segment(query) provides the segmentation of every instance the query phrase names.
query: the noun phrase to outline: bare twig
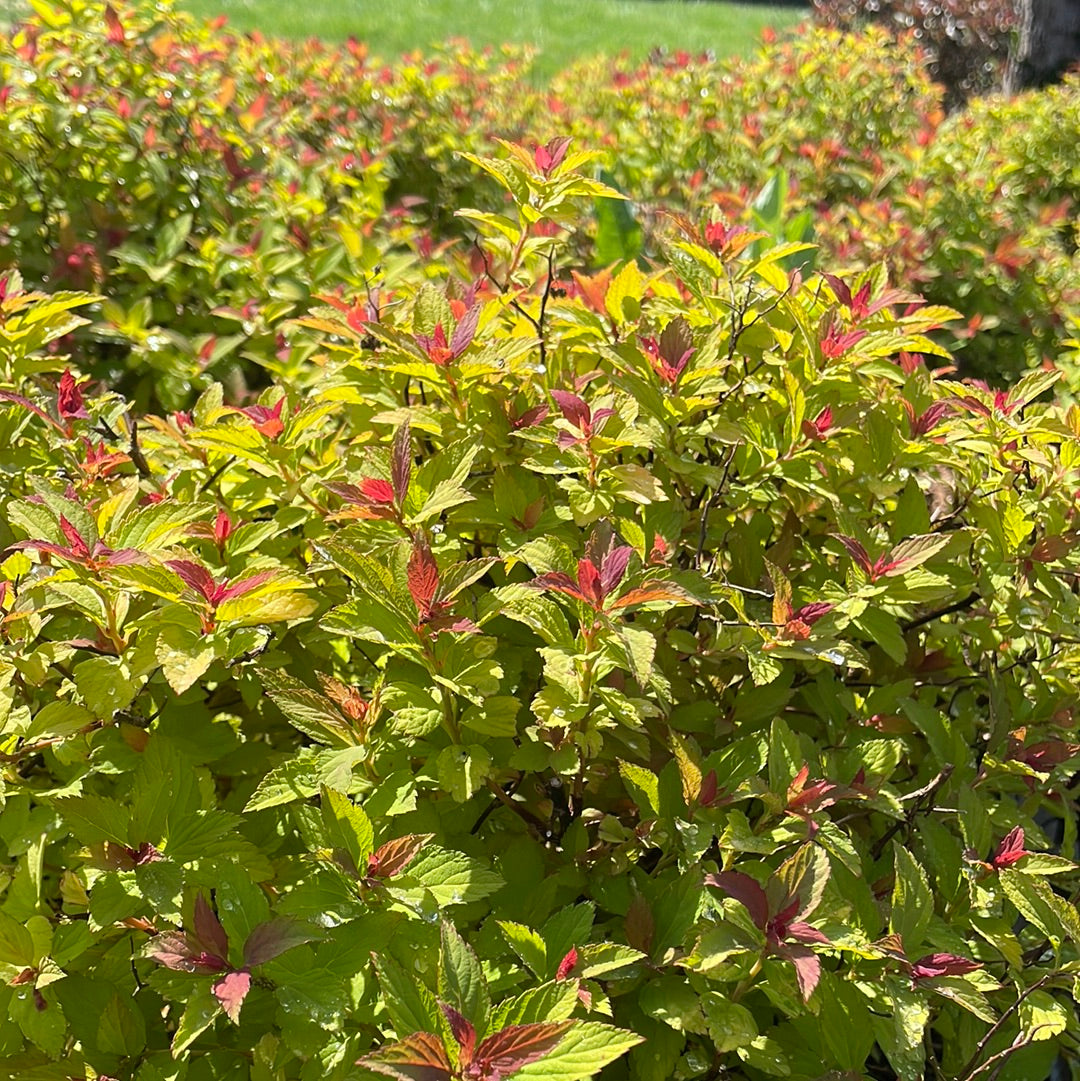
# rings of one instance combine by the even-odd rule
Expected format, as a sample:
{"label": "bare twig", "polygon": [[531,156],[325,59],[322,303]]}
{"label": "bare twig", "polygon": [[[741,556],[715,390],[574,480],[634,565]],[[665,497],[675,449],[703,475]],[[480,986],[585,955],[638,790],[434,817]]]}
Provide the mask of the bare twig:
{"label": "bare twig", "polygon": [[871,858],[875,861],[881,857],[887,844],[897,834],[905,830],[910,830],[916,816],[921,813],[927,813],[933,809],[934,798],[939,790],[949,779],[954,769],[953,764],[948,764],[926,785],[919,789],[902,797],[901,802],[914,801],[912,806],[902,821],[896,823],[880,837],[871,850]]}
{"label": "bare twig", "polygon": [[1055,972],[1046,975],[1027,988],[1011,1003],[1004,1009],[999,1017],[981,1039],[971,1057],[958,1075],[958,1081],[969,1081],[988,1067],[1031,1041],[1031,1033],[1025,1043],[1016,1043],[988,1059],[980,1067],[979,1060],[986,1048],[1005,1023],[1029,996],[1050,982],[1060,977],[1061,973]]}
{"label": "bare twig", "polygon": [[709,514],[721,496],[726,485],[733,460],[738,446],[733,446],[728,454],[720,481],[716,486],[711,496],[702,509],[699,533],[699,538],[694,561],[695,569],[700,569],[703,554],[707,535]]}

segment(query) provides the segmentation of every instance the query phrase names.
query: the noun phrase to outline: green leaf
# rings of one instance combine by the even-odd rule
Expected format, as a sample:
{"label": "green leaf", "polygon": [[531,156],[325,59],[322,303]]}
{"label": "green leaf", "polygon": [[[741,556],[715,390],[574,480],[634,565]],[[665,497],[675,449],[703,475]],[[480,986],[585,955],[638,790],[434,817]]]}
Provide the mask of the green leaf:
{"label": "green leaf", "polygon": [[121,525],[115,530],[110,538],[110,545],[116,549],[131,548],[149,554],[153,554],[167,550],[189,533],[191,524],[200,519],[212,518],[214,513],[213,505],[205,503],[180,503],[169,500],[142,507],[126,515]]}
{"label": "green leaf", "polygon": [[517,717],[521,707],[519,699],[515,697],[498,695],[485,698],[482,705],[469,707],[461,714],[461,724],[468,728],[485,736],[498,737],[514,737],[517,733]]}
{"label": "green leaf", "polygon": [[141,681],[133,679],[126,664],[118,658],[106,657],[94,657],[77,664],[73,670],[76,687],[85,705],[100,719],[111,721],[116,713],[123,711],[131,703],[139,689]]}
{"label": "green leaf", "polygon": [[652,943],[652,957],[660,961],[668,949],[679,949],[693,924],[702,900],[702,874],[699,868],[691,868],[680,876],[666,881],[649,879],[643,890],[651,906],[654,928]]}
{"label": "green leaf", "polygon": [[986,997],[975,987],[962,977],[939,977],[930,982],[930,989],[934,993],[954,1002],[984,1022],[992,1024],[997,1020],[997,1016]]}
{"label": "green leaf", "polygon": [[785,794],[792,781],[803,765],[805,761],[798,739],[784,721],[778,718],[771,725],[769,742],[768,763],[769,788],[774,793]]}
{"label": "green leaf", "polygon": [[223,1011],[216,997],[212,994],[210,981],[200,981],[193,986],[172,1041],[171,1050],[173,1058],[179,1058],[187,1049],[215,1020]]}
{"label": "green leaf", "polygon": [[595,1022],[577,1022],[554,1049],[542,1059],[527,1065],[513,1075],[515,1081],[582,1081],[593,1076],[609,1064],[643,1041],[641,1037],[631,1032]]}
{"label": "green leaf", "polygon": [[427,845],[409,867],[407,873],[409,878],[416,881],[426,889],[440,905],[461,904],[483,899],[502,887],[504,879],[482,862],[462,853],[442,848],[436,845]]}
{"label": "green leaf", "polygon": [[443,748],[436,760],[436,768],[439,786],[457,802],[463,803],[469,800],[486,782],[491,773],[492,763],[491,753],[484,747],[474,743],[466,746],[454,745]]}
{"label": "green leaf", "polygon": [[646,1015],[669,1026],[677,1031],[700,1031],[702,1006],[698,992],[678,974],[672,973],[654,978],[644,985],[638,997],[638,1005]]}
{"label": "green leaf", "polygon": [[366,873],[368,861],[374,849],[374,834],[372,825],[362,808],[351,801],[347,795],[323,786],[320,791],[323,822],[330,848],[343,850],[350,856],[357,872],[362,875]]}
{"label": "green leaf", "polygon": [[439,1032],[442,1016],[433,993],[416,975],[408,973],[388,955],[376,953],[372,958],[383,994],[383,1000],[394,1028],[395,1035],[399,1040],[418,1031]]}
{"label": "green leaf", "polygon": [[550,977],[554,975],[560,962],[571,948],[577,948],[588,942],[595,917],[595,905],[591,903],[579,903],[560,908],[547,919],[540,930],[546,947],[547,967],[546,976]]}
{"label": "green leaf", "polygon": [[349,727],[344,716],[326,696],[314,690],[287,674],[264,669],[258,673],[268,695],[296,728],[319,743],[339,746],[353,744]]}
{"label": "green leaf", "polygon": [[791,1066],[784,1048],[777,1041],[765,1036],[757,1036],[746,1046],[737,1049],[738,1056],[751,1067],[773,1076],[785,1077],[791,1074]]}
{"label": "green leaf", "polygon": [[899,576],[925,563],[952,541],[954,534],[946,532],[915,536],[899,543],[890,550],[885,558],[887,566],[883,573],[885,577]]}
{"label": "green leaf", "polygon": [[624,784],[637,806],[640,820],[644,822],[658,818],[660,813],[659,804],[659,783],[656,776],[642,767],[620,760],[618,760],[618,768]]}
{"label": "green leaf", "polygon": [[139,1054],[146,1045],[146,1025],[143,1013],[139,1010],[130,997],[124,997],[117,993],[112,995],[100,1016],[97,1034],[96,1046],[106,1053],[127,1057]]}
{"label": "green leaf", "polygon": [[579,968],[584,978],[595,979],[647,961],[646,955],[628,946],[609,942],[587,944],[579,948]]}
{"label": "green leaf", "polygon": [[652,682],[653,664],[656,648],[656,637],[650,632],[641,628],[629,626],[621,626],[615,641],[622,647],[623,658],[622,662],[641,688],[646,688]]}
{"label": "green leaf", "polygon": [[759,1033],[757,1024],[753,1016],[745,1007],[733,1002],[718,992],[708,992],[700,998],[710,1037],[718,1053],[722,1054],[749,1046]]}
{"label": "green leaf", "polygon": [[897,842],[893,846],[895,879],[892,895],[892,905],[890,919],[890,930],[901,936],[906,950],[913,956],[922,944],[934,910],[933,895],[925,872],[906,848]]}
{"label": "green leaf", "polygon": [[489,1027],[493,1033],[509,1025],[558,1022],[570,1019],[579,1002],[577,981],[572,980],[560,981],[551,981],[530,989],[515,997],[505,1000],[494,1009]]}
{"label": "green leaf", "polygon": [[150,738],[140,756],[133,786],[131,804],[131,829],[133,839],[145,840],[155,844],[165,836],[171,822],[194,813],[200,806],[199,776],[192,767],[192,762],[181,754],[174,743],[164,735],[155,732]]}
{"label": "green leaf", "polygon": [[1042,931],[1051,942],[1056,950],[1064,940],[1069,939],[1075,943],[1080,942],[1080,918],[1074,906],[1056,894],[1043,877],[1032,877],[1011,869],[1002,869],[999,873],[999,880],[1007,897],[1022,915]]}
{"label": "green leaf", "polygon": [[898,985],[897,981],[891,979],[887,986],[886,1001],[878,1003],[879,1009],[889,1009],[887,999],[891,999],[891,1016],[881,1016],[876,1010],[870,1015],[875,1034],[899,1081],[923,1081],[926,1063],[924,1036],[930,1013],[928,1005],[919,995]]}
{"label": "green leaf", "polygon": [[523,962],[538,978],[543,979],[548,973],[546,946],[539,933],[521,924],[501,920],[496,922],[506,941]]}
{"label": "green leaf", "polygon": [[84,795],[63,798],[53,804],[69,825],[76,837],[85,844],[92,844],[107,841],[126,846],[130,843],[129,826],[130,809],[118,800],[102,796]]}
{"label": "green leaf", "polygon": [[29,931],[22,923],[14,919],[4,911],[0,909],[0,961],[23,968],[34,965],[35,955],[33,939]]}
{"label": "green leaf", "polygon": [[1035,1041],[1049,1040],[1065,1031],[1073,1014],[1072,1009],[1067,1007],[1045,991],[1034,991],[1019,1005],[1018,1010],[1022,1035],[1025,1039]]}
{"label": "green leaf", "polygon": [[194,629],[175,624],[166,623],[159,629],[155,652],[156,658],[169,685],[175,694],[182,695],[193,686],[206,672],[215,659],[215,648],[211,641]]}
{"label": "green leaf", "polygon": [[892,616],[880,608],[867,608],[856,618],[852,620],[853,624],[870,639],[884,650],[889,657],[899,665],[906,664],[908,648],[897,620]]}
{"label": "green leaf", "polygon": [[501,612],[508,617],[522,623],[531,629],[549,646],[572,648],[574,644],[574,635],[569,626],[565,613],[560,606],[537,590],[523,585],[510,585],[493,590],[493,595],[497,598]]}
{"label": "green leaf", "polygon": [[[596,241],[593,255],[594,265],[602,267],[625,262],[636,258],[641,253],[643,236],[641,225],[635,219],[629,203],[621,199],[599,198],[594,200],[594,211],[597,223]],[[602,169],[599,177],[610,189],[619,190],[611,173]]]}
{"label": "green leaf", "polygon": [[[27,1038],[48,1057],[54,1059],[59,1058],[67,1035],[65,1017],[54,995],[54,987],[37,990],[31,984],[15,987],[7,1013]],[[18,1075],[20,1079],[24,1076],[20,1071]]]}
{"label": "green leaf", "polygon": [[474,951],[461,937],[451,923],[443,921],[440,934],[440,961],[438,987],[440,998],[452,1006],[473,1023],[479,1033],[486,1031],[491,1004],[486,981],[479,961]]}
{"label": "green leaf", "polygon": [[27,741],[44,740],[61,740],[66,739],[96,724],[95,715],[83,707],[71,701],[57,700],[46,705],[35,714],[24,735]]}

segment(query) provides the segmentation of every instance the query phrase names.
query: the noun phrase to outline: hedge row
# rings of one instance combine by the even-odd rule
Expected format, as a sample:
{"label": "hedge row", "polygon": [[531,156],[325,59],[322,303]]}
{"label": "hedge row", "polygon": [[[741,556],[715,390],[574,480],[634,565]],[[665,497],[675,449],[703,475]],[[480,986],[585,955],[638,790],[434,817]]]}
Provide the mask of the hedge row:
{"label": "hedge row", "polygon": [[109,296],[79,340],[93,372],[142,402],[180,408],[217,378],[237,392],[303,366],[315,343],[284,324],[309,309],[315,295],[341,287],[355,293],[379,266],[387,283],[444,243],[470,244],[471,228],[453,215],[460,205],[499,211],[503,204],[459,152],[491,154],[496,136],[542,143],[565,134],[604,151],[597,167],[634,202],[616,213],[607,201],[580,224],[570,257],[583,272],[626,257],[655,258],[679,218],[716,205],[732,220],[790,239],[818,236],[829,264],[860,271],[885,258],[894,277],[961,311],[983,333],[945,338],[967,372],[994,380],[1068,357],[1077,311],[1076,174],[1070,149],[1077,142],[1077,85],[1003,104],[979,105],[944,122],[938,94],[913,46],[873,30],[858,38],[821,30],[764,45],[757,59],[719,62],[679,55],[636,66],[621,61],[583,63],[544,89],[529,87],[527,55],[454,52],[382,65],[358,45],[286,44],[201,26],[165,7],[136,11],[83,0],[38,5],[39,13],[0,42],[3,123],[0,127],[0,259],[36,285],[101,291]]}

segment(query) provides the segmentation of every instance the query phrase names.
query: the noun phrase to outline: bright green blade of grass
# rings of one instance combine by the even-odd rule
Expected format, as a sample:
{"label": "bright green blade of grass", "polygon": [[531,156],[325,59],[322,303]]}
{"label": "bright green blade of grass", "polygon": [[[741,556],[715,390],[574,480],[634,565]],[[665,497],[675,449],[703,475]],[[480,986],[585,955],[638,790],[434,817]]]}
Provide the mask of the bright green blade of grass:
{"label": "bright green blade of grass", "polygon": [[371,0],[324,0],[305,5],[289,0],[184,0],[181,6],[206,18],[224,14],[233,28],[242,31],[257,29],[268,35],[295,38],[317,37],[336,42],[352,36],[366,42],[373,54],[388,60],[413,49],[426,49],[456,37],[468,38],[476,46],[510,43],[530,44],[540,50],[535,73],[546,78],[579,58],[602,53],[611,55],[625,51],[635,58],[643,58],[656,46],[695,53],[710,49],[719,56],[751,52],[765,26],[780,30],[795,25],[807,16],[809,9],[755,4],[699,2],[692,0],[401,0],[375,3]]}

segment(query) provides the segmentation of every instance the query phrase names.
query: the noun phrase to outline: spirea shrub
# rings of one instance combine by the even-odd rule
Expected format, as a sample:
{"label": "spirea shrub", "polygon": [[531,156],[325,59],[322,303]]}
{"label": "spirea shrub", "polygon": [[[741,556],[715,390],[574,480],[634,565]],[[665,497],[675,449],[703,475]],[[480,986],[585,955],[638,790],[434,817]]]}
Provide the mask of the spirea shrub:
{"label": "spirea shrub", "polygon": [[586,274],[625,257],[663,260],[662,241],[673,215],[695,219],[715,206],[734,225],[755,226],[754,205],[766,190],[782,194],[770,232],[791,239],[816,236],[830,266],[853,275],[887,259],[892,277],[973,319],[981,334],[938,335],[939,343],[955,351],[964,373],[997,382],[1026,368],[1067,358],[1075,319],[1075,186],[1062,177],[1075,142],[1076,88],[1022,99],[1023,124],[1003,105],[979,105],[943,123],[940,95],[915,44],[873,26],[855,37],[824,28],[765,44],[754,59],[721,61],[683,55],[579,64],[544,88],[528,83],[526,53],[481,54],[460,43],[433,57],[409,56],[388,64],[370,57],[362,44],[279,43],[199,24],[167,7],[133,9],[92,0],[39,3],[31,18],[0,39],[0,264],[18,270],[31,288],[92,290],[106,297],[74,333],[84,370],[150,410],[186,409],[215,382],[237,397],[304,370],[319,340],[296,322],[315,297],[341,287],[358,294],[378,266],[387,289],[446,244],[471,245],[471,226],[454,214],[462,205],[499,213],[504,197],[459,151],[490,156],[499,137],[542,144],[566,132],[602,152],[592,167],[632,200],[624,205],[602,200],[579,218],[565,258]]}
{"label": "spirea shrub", "polygon": [[35,293],[11,272],[0,285],[0,777],[0,1073],[17,1078],[228,1079],[603,1079],[1043,1077],[1059,1054],[1075,1064],[1080,933],[1075,863],[1076,686],[1080,668],[1075,523],[1080,414],[1044,402],[1057,373],[1036,371],[1003,391],[938,377],[924,362],[954,311],[925,303],[878,268],[854,274],[810,273],[804,250],[708,217],[671,224],[658,265],[568,273],[566,245],[602,189],[586,154],[562,139],[468,162],[509,196],[501,213],[460,208],[478,247],[438,251],[394,279],[322,294],[296,319],[319,346],[254,398],[211,383],[189,411],[151,415],[50,347],[75,331],[93,302],[84,292]]}

